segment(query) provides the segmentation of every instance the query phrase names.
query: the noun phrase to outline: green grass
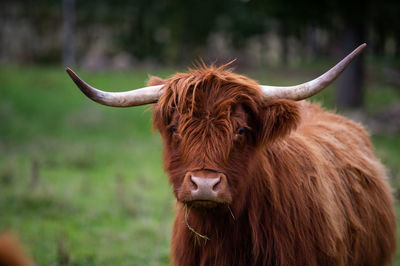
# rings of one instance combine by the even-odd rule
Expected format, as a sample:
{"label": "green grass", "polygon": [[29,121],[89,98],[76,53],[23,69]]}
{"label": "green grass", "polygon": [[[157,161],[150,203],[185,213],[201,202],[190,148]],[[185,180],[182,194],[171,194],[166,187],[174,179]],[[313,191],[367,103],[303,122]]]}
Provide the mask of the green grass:
{"label": "green grass", "polygon": [[[120,109],[100,106],[87,99],[75,87],[62,68],[50,67],[0,67],[0,229],[8,228],[18,233],[30,251],[37,265],[64,265],[67,257],[70,265],[169,265],[169,241],[172,227],[174,199],[162,168],[161,153],[161,143],[158,133],[152,133],[151,112],[147,107],[125,108]],[[130,72],[95,72],[77,71],[89,82],[106,90],[124,90],[144,86],[148,74],[141,69]],[[379,158],[389,167],[395,194],[399,196],[400,178],[400,136],[373,136]],[[400,95],[391,87],[375,79],[367,93],[367,107],[369,111],[380,108],[395,100],[400,100]],[[271,72],[265,75],[260,71],[253,71],[248,75],[265,83],[288,84],[305,81],[319,71],[318,69],[292,71],[300,74],[287,77],[281,72]],[[326,106],[334,107],[332,97],[334,91],[330,88],[314,99],[321,102]],[[174,72],[166,70],[157,70],[155,74],[165,77]],[[38,181],[34,180],[35,172],[32,165],[38,163]],[[384,88],[378,92],[375,87]],[[398,256],[395,265],[400,263]],[[397,202],[396,209],[400,209]]]}
{"label": "green grass", "polygon": [[[161,165],[161,144],[158,134],[152,133],[151,112],[145,107],[122,109],[109,108],[94,104],[83,97],[66,75],[62,68],[1,68],[0,73],[1,86],[0,115],[0,181],[0,228],[8,227],[19,234],[31,251],[37,265],[61,265],[62,252],[70,256],[70,265],[169,265],[169,237],[172,224],[173,199]],[[107,88],[125,89],[143,86],[148,74],[140,70],[133,75],[129,73],[82,73],[88,80]],[[39,162],[39,178],[37,184],[32,184],[32,165],[35,160]],[[57,251],[60,241],[65,251]]]}

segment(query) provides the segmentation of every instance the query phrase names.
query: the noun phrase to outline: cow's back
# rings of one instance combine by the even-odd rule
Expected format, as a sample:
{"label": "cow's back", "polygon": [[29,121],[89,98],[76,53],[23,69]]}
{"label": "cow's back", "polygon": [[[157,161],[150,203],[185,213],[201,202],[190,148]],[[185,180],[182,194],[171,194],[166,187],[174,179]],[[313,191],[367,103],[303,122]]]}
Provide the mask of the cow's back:
{"label": "cow's back", "polygon": [[[312,194],[313,199],[309,200],[320,202],[320,212],[326,217],[315,219],[314,223],[323,223],[325,233],[321,231],[321,241],[316,237],[316,244],[321,246],[323,256],[336,257],[335,264],[344,265],[385,265],[389,263],[396,246],[396,227],[392,196],[384,168],[373,152],[373,147],[365,130],[358,124],[338,115],[325,111],[317,105],[306,102],[300,102],[302,116],[302,120],[298,128],[288,139],[286,143],[287,147],[302,146],[306,149],[301,149],[304,154],[299,156],[298,164],[304,168],[308,174],[299,174],[302,186],[306,187],[305,192]],[[330,247],[322,238],[330,239]],[[316,230],[322,225],[317,225]],[[302,171],[301,168],[294,171]]]}

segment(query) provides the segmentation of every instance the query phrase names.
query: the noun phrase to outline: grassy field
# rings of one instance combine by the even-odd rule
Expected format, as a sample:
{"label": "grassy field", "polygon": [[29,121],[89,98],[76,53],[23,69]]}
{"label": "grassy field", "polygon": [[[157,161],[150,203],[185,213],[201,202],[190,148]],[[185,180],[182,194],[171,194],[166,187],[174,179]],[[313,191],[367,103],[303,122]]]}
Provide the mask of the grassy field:
{"label": "grassy field", "polygon": [[[148,107],[141,107],[122,109],[101,106],[90,101],[77,90],[62,68],[48,67],[0,67],[0,229],[8,228],[18,233],[32,255],[37,265],[169,265],[169,242],[173,218],[174,200],[161,164],[161,143],[158,133],[152,133],[151,112]],[[140,69],[127,73],[78,71],[89,82],[104,89],[122,90],[143,86],[148,74]],[[378,155],[388,167],[395,193],[399,196],[400,178],[400,136],[373,135]],[[394,88],[382,83],[379,76],[370,80],[367,95],[367,110],[372,111],[383,107],[396,100],[400,100],[400,95]],[[278,71],[265,75],[259,71],[250,72],[250,76],[266,83],[287,84],[306,80],[324,68],[292,69],[293,75],[286,75]],[[332,99],[332,87],[315,99],[330,107],[334,107]],[[166,77],[173,71],[161,70],[151,73]],[[394,264],[400,265],[399,255]]]}

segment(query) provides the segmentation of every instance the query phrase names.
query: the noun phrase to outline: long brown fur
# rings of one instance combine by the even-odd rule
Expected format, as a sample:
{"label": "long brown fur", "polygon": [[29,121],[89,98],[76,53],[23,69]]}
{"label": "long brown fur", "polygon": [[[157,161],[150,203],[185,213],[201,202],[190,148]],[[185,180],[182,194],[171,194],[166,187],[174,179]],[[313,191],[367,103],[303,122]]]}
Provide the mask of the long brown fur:
{"label": "long brown fur", "polygon": [[21,245],[17,237],[13,234],[9,232],[0,232],[0,266],[28,266],[33,265],[30,259],[26,254]]}
{"label": "long brown fur", "polygon": [[[366,132],[361,126],[342,117],[324,110],[315,104],[285,100],[265,100],[255,81],[232,72],[225,67],[203,66],[185,73],[178,73],[165,81],[165,92],[154,107],[154,126],[160,131],[164,141],[164,161],[165,167],[176,196],[186,172],[197,169],[211,169],[223,172],[226,176],[234,199],[230,205],[210,209],[192,208],[186,209],[178,197],[176,216],[172,234],[171,256],[173,265],[371,265],[376,266],[389,264],[395,248],[395,221],[393,201],[384,168],[373,153],[373,147]],[[206,242],[190,229],[188,225],[197,232],[209,238]],[[239,128],[245,128],[245,135],[237,134]],[[152,78],[159,85],[162,80]]]}

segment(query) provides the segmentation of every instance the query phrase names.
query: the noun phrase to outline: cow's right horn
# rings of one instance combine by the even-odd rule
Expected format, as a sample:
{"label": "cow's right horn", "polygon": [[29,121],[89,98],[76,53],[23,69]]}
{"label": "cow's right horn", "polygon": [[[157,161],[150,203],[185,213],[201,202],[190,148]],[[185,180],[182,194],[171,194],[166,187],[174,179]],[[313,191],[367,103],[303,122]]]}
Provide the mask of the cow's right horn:
{"label": "cow's right horn", "polygon": [[99,90],[91,86],[84,81],[75,74],[70,68],[66,68],[66,71],[74,82],[85,95],[94,101],[101,104],[109,106],[118,107],[127,107],[143,105],[157,102],[163,91],[162,89],[163,85],[153,86],[146,87],[134,90],[123,92],[107,92]]}
{"label": "cow's right horn", "polygon": [[288,99],[297,101],[305,99],[312,96],[316,94],[325,88],[333,82],[344,70],[351,61],[365,48],[366,44],[365,43],[356,48],[356,49],[328,71],[323,74],[317,78],[308,82],[298,85],[285,87],[277,86],[268,86],[260,85],[261,90],[267,99]]}

